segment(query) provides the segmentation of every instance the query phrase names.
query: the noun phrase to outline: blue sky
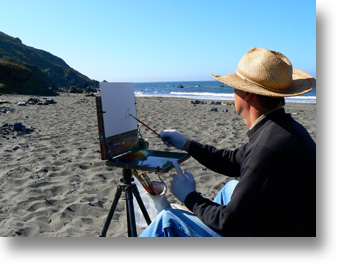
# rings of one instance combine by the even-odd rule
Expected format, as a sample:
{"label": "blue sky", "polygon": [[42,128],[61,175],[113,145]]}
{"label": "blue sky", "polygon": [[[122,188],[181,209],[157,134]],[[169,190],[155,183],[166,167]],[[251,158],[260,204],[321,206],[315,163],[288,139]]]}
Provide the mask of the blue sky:
{"label": "blue sky", "polygon": [[157,81],[188,81],[212,80],[209,74],[224,74],[234,72],[241,57],[252,47],[260,47],[279,51],[288,57],[295,68],[300,68],[316,76],[316,2],[312,0],[287,1],[271,0],[241,0],[237,1],[225,0],[164,0],[101,0],[93,1],[63,0],[55,1],[29,0],[0,0],[2,10],[0,17],[0,31],[14,37],[19,37],[25,45],[45,50],[65,60],[68,65],[95,80],[144,82]]}

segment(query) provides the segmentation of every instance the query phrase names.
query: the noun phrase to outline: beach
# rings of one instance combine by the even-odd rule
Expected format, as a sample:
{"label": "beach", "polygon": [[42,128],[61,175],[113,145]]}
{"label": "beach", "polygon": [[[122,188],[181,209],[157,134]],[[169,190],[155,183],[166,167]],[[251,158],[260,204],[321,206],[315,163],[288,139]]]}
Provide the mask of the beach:
{"label": "beach", "polygon": [[[1,95],[0,100],[4,102],[0,104],[0,237],[98,237],[102,230],[122,174],[122,169],[108,166],[101,159],[95,101],[95,97],[86,97],[82,94],[63,94],[52,98],[56,103],[39,105],[35,104],[18,105],[18,102],[24,102],[34,96],[22,95]],[[176,129],[191,139],[220,148],[234,149],[247,142],[247,129],[242,118],[237,115],[232,101],[218,100],[203,100],[161,97],[136,97],[137,118],[158,132],[167,129]],[[182,169],[192,173],[197,183],[197,190],[205,197],[213,199],[217,193],[231,178],[211,171],[191,158],[181,164]],[[285,109],[308,130],[312,137],[316,142],[316,103],[287,103]],[[108,237],[127,237],[127,232],[124,194],[121,196],[107,234]],[[149,149],[168,151],[181,151],[164,145],[158,137],[145,127],[140,125],[140,132],[143,138],[149,142]],[[169,188],[173,170],[160,176]],[[167,196],[170,203],[179,203],[168,189]],[[150,172],[151,180],[158,180],[157,175]],[[46,102],[47,97],[34,97]],[[19,123],[23,124],[18,128],[13,125]],[[138,227],[138,234],[144,229]]]}

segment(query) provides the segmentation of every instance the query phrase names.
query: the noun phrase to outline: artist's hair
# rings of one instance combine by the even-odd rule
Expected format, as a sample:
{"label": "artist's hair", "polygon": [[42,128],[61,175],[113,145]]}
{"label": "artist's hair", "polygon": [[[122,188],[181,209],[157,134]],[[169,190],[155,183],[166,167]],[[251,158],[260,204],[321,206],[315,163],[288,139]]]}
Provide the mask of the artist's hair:
{"label": "artist's hair", "polygon": [[271,97],[267,96],[257,95],[257,97],[261,105],[265,108],[270,110],[271,109],[275,108],[279,106],[283,106],[285,105],[285,101],[284,97]]}

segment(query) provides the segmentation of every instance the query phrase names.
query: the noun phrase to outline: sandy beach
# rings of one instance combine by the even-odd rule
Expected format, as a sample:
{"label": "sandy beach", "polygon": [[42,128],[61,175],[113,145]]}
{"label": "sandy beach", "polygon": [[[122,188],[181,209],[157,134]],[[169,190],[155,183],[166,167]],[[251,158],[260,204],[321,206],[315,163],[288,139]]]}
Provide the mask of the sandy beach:
{"label": "sandy beach", "polygon": [[[123,170],[115,167],[108,167],[100,157],[100,150],[96,115],[95,98],[72,94],[64,94],[51,98],[57,103],[45,105],[31,105],[21,106],[16,103],[25,101],[34,96],[18,95],[1,95],[0,100],[8,102],[0,104],[0,237],[98,237],[101,232]],[[211,104],[212,100],[206,100],[202,103],[196,104],[190,99],[146,97],[136,97],[137,117],[159,133],[164,129],[175,129],[192,139],[221,148],[236,148],[247,142],[247,129],[242,118],[237,116],[232,102],[222,101],[223,104]],[[212,199],[230,178],[210,171],[191,158],[182,164],[182,169],[191,172],[197,180],[197,191]],[[316,104],[298,104],[290,103],[285,105],[287,111],[308,130],[312,137],[316,142]],[[107,234],[108,237],[126,237],[127,233],[124,195],[122,195]],[[141,125],[140,131],[144,139],[149,141],[151,150],[176,151],[167,147],[153,133]],[[171,172],[160,175],[169,187]],[[168,190],[168,199],[170,203],[177,203],[176,199]],[[16,131],[12,126],[18,122],[25,126]],[[156,180],[157,175],[149,174],[152,180]],[[45,102],[45,97],[35,97]]]}

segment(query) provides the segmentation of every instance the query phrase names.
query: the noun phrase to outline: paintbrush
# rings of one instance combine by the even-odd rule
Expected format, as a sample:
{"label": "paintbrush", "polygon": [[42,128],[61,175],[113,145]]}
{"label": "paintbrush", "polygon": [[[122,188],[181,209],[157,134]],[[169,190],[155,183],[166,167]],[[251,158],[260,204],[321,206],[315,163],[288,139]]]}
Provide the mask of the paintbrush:
{"label": "paintbrush", "polygon": [[128,114],[131,116],[140,123],[150,130],[164,140],[168,143],[176,148],[177,148],[176,146],[166,139],[160,136],[160,134],[156,132],[156,131],[151,128],[135,117],[131,114]]}
{"label": "paintbrush", "polygon": [[146,172],[142,172],[141,174],[137,174],[139,173],[135,170],[132,170],[133,173],[136,178],[142,185],[146,191],[150,194],[157,195],[157,193],[153,186],[153,185],[150,180]]}

